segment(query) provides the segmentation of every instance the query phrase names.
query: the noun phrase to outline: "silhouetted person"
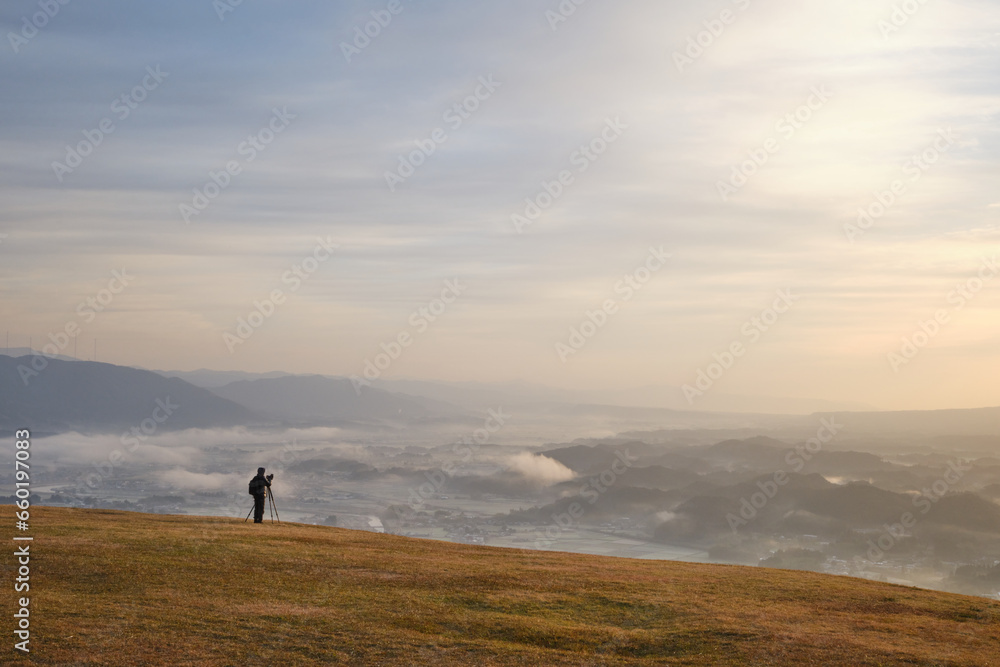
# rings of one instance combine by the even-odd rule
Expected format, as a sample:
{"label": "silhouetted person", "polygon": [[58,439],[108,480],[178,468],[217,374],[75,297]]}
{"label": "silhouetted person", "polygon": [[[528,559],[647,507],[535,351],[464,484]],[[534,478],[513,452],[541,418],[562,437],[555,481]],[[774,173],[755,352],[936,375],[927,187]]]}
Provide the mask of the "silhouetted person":
{"label": "silhouetted person", "polygon": [[273,479],[273,474],[265,476],[265,468],[261,467],[257,470],[257,475],[249,482],[249,492],[254,498],[254,523],[262,523],[264,512],[266,495]]}

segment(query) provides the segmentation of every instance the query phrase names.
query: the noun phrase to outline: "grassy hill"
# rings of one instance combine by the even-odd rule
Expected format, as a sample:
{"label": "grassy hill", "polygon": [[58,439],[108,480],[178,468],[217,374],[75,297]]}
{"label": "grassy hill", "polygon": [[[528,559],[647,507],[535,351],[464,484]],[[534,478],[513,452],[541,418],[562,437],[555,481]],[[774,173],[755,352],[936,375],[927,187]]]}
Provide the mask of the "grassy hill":
{"label": "grassy hill", "polygon": [[[1000,665],[1000,604],[985,600],[812,573],[475,547],[297,524],[257,525],[229,519],[135,514],[100,510],[32,508],[32,655],[17,662],[47,665],[669,665]],[[13,557],[1,559],[9,592]],[[13,506],[0,510],[5,526],[13,526]],[[11,665],[9,639],[0,661]]]}

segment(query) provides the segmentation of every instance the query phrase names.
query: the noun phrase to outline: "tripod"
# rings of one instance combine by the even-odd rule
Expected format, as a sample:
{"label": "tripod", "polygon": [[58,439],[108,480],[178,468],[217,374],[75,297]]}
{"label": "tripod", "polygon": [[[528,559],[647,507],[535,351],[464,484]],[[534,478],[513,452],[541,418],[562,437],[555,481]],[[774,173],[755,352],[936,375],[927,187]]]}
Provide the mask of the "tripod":
{"label": "tripod", "polygon": [[277,509],[273,499],[273,494],[269,488],[267,493],[267,497],[272,516],[272,521],[273,523],[277,515],[277,522],[280,523],[280,517]]}

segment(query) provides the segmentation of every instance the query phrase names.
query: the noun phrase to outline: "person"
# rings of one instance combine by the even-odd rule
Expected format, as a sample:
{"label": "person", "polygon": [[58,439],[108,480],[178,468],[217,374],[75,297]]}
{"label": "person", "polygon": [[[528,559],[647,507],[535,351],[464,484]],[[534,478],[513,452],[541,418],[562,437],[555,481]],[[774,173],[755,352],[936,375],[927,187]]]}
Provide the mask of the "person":
{"label": "person", "polygon": [[257,471],[257,475],[249,482],[249,492],[254,498],[254,523],[262,523],[264,514],[265,500],[273,478],[273,474],[265,476],[265,467],[260,467]]}

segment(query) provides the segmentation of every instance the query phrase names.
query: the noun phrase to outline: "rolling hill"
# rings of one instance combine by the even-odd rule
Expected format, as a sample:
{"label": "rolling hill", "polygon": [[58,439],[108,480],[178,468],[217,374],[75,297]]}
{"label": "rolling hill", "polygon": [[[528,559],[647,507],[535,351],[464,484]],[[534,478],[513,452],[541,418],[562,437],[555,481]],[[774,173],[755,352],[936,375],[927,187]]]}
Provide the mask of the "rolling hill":
{"label": "rolling hill", "polygon": [[[295,524],[246,524],[237,519],[133,514],[110,511],[37,507],[31,510],[37,536],[32,545],[31,600],[32,664],[171,665],[591,665],[1000,665],[1000,604],[989,600],[805,572],[489,548]],[[13,525],[13,505],[0,511],[6,525]],[[9,555],[1,561],[8,574],[14,566]],[[6,662],[14,651],[9,644],[2,650]]]}

